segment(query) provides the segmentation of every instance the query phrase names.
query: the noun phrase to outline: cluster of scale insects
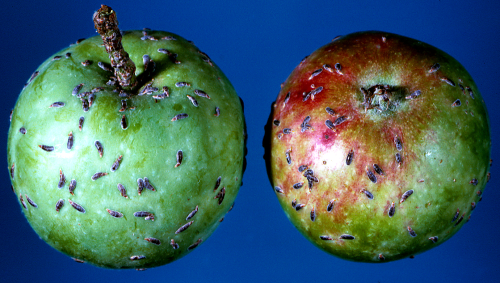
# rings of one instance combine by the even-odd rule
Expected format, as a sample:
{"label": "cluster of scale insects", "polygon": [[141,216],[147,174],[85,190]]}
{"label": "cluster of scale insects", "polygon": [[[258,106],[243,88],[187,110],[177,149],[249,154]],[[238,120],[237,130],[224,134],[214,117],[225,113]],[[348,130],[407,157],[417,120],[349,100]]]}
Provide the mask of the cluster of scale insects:
{"label": "cluster of scale insects", "polygon": [[[375,105],[371,102],[376,95],[380,95],[382,99],[387,102],[391,101],[392,88],[387,85],[375,85],[367,89],[361,87],[360,90],[363,96],[363,101],[360,105],[364,106],[365,111],[372,109],[379,111],[383,111],[379,105]],[[325,110],[327,114],[334,118],[325,119],[324,125],[330,130],[338,132],[338,126],[350,120],[350,117],[346,115],[339,115],[330,107],[326,107]],[[320,68],[314,70],[307,79],[311,80],[325,71],[332,74],[344,75],[343,68],[340,63],[335,63],[333,69],[329,64],[325,64]],[[298,166],[298,171],[305,177],[308,184],[309,191],[311,192],[315,183],[319,182],[321,179],[314,175],[314,171],[306,164]],[[379,176],[384,176],[384,172],[378,164],[373,164],[370,166],[366,166],[366,177],[373,183],[377,183]],[[403,143],[400,136],[394,135],[394,145],[395,151],[394,158],[400,168],[403,161]],[[319,95],[325,95],[325,88],[322,86],[317,86],[313,84],[311,91],[302,93],[302,102],[313,100]],[[303,121],[300,126],[300,133],[315,129],[311,124],[312,117],[308,115]],[[460,78],[458,85],[461,91],[465,95],[469,95],[473,100],[475,97],[471,87],[465,86]],[[464,218],[465,212],[460,215],[460,208],[456,212],[450,222],[455,222],[454,226],[458,226]],[[282,139],[284,135],[289,135],[295,132],[291,127],[284,127],[283,130],[277,133],[278,140]],[[399,199],[399,204],[403,204],[414,192],[413,188],[404,192]],[[405,97],[406,100],[414,100],[421,96],[422,90],[415,90]],[[290,99],[292,93],[290,90],[285,96],[280,107],[276,103],[275,108],[284,109]],[[353,161],[355,157],[355,152],[352,148],[347,154],[345,162],[348,167]],[[296,211],[302,210],[307,205],[294,199],[291,204]],[[290,148],[284,153],[284,158],[289,166],[292,165],[292,149]],[[387,216],[391,218],[396,214],[396,206],[394,200],[387,211]],[[338,199],[331,199],[326,206],[326,212],[332,212]],[[441,67],[439,63],[435,63],[428,70],[428,75],[437,72]],[[455,82],[446,77],[442,76],[438,78],[443,82],[453,87],[456,86]],[[313,206],[310,212],[310,220],[314,222],[317,217],[317,213],[318,209]],[[354,240],[356,236],[348,234],[343,234],[337,237],[342,240]],[[279,185],[273,188],[278,195],[283,195],[287,193]],[[374,197],[373,193],[365,189],[360,190],[371,201]],[[305,182],[301,181],[293,184],[293,189],[296,190],[303,188]],[[331,235],[319,235],[320,240],[330,241],[335,240]],[[411,237],[416,237],[417,233],[408,225],[406,229]],[[458,107],[462,105],[461,101],[458,97],[452,104],[451,107]],[[277,119],[273,119],[273,125],[277,127],[281,126],[281,121]],[[433,236],[428,239],[435,243],[439,240],[437,236]],[[469,182],[473,185],[478,185],[477,179],[473,179]],[[379,253],[378,260],[386,260],[383,255]],[[471,202],[471,211],[475,208],[476,202]],[[481,196],[481,191],[478,191],[476,195]],[[301,64],[308,58],[306,56]],[[488,172],[488,181],[490,176]]]}
{"label": "cluster of scale insects", "polygon": [[[91,91],[81,92],[86,83],[80,83],[73,88],[71,92],[72,96],[80,99],[83,112],[89,111],[98,97],[98,92],[103,91],[106,87],[95,87]],[[153,86],[153,81],[147,84],[143,81],[144,86],[138,91],[137,96],[150,95],[157,101],[170,97],[170,91],[168,86],[163,86],[161,90]],[[128,105],[128,99],[133,96],[121,89],[115,77],[111,76],[107,85],[115,87],[114,91],[121,99],[119,113],[136,109]],[[212,99],[205,91],[196,88],[191,95],[185,95],[194,107],[198,108],[199,104],[195,96],[204,99]],[[143,80],[151,76],[155,68],[155,62],[147,54],[142,57],[146,76],[142,76]],[[192,219],[199,210],[198,204],[186,217],[187,222],[178,228],[174,234],[178,234],[188,229],[194,223]],[[144,189],[156,191],[147,177],[137,178],[137,192],[140,196]],[[218,191],[214,198],[220,206],[224,199],[225,193],[225,187],[220,188],[222,177],[218,176],[213,191]],[[175,64],[181,64],[177,54],[171,52],[164,48],[158,48],[158,52],[166,55]],[[154,221],[155,217],[154,213],[146,211],[136,211],[132,216]],[[20,194],[19,199],[23,207],[27,209],[25,199],[33,208],[39,207],[29,196]],[[63,189],[67,181],[62,169],[59,169],[58,189]],[[69,203],[77,212],[86,213],[86,209],[80,204],[68,198]],[[124,156],[120,154],[110,168],[111,173],[118,170]],[[75,142],[75,138],[72,131],[68,135],[66,146],[68,150],[72,150]],[[175,153],[176,161],[174,168],[181,166],[183,159],[183,150],[179,150]],[[97,139],[94,145],[101,159],[104,153],[104,145]],[[124,216],[122,212],[106,208],[107,213],[113,218],[120,218]],[[127,191],[123,184],[118,183],[116,188],[122,197],[128,198]],[[51,145],[39,144],[38,147],[45,152],[51,152],[58,149]],[[113,72],[113,68],[105,62],[98,62],[97,64],[103,71]],[[172,123],[190,117],[185,113],[180,113],[171,118]],[[76,179],[72,179],[69,184],[68,191],[73,196],[77,185]],[[59,199],[55,204],[55,210],[58,214],[65,204],[65,199]],[[127,130],[129,122],[124,114],[120,121],[120,129]],[[158,41],[158,39],[148,34],[149,29],[144,29],[142,40],[149,40]],[[209,57],[205,53],[198,50],[202,60],[211,66],[214,66]],[[94,181],[109,174],[108,172],[97,172],[90,177]],[[65,102],[57,101],[47,106],[51,108],[60,108],[66,106]],[[156,245],[161,245],[161,240],[147,236],[144,240]],[[182,81],[174,84],[176,88],[191,87],[190,83]],[[80,132],[83,128],[85,119],[82,115],[76,123]],[[38,76],[39,72],[35,70],[24,87],[28,85]],[[192,250],[201,243],[203,239],[199,239],[186,249]],[[9,167],[12,181],[15,175],[15,162]],[[132,261],[144,259],[145,255],[136,255],[129,257]],[[81,63],[84,68],[90,66],[94,62],[86,60]],[[29,130],[22,126],[18,131],[25,136]],[[170,244],[174,249],[178,249],[179,245],[172,238]],[[177,40],[174,36],[161,37],[161,40]],[[219,107],[215,107],[214,116],[218,117],[221,113]],[[61,60],[63,56],[53,56],[53,61]],[[64,58],[70,58],[72,53],[66,52]],[[79,39],[76,44],[80,43],[85,39]],[[11,110],[11,121],[13,112]],[[77,259],[73,260],[82,261]]]}

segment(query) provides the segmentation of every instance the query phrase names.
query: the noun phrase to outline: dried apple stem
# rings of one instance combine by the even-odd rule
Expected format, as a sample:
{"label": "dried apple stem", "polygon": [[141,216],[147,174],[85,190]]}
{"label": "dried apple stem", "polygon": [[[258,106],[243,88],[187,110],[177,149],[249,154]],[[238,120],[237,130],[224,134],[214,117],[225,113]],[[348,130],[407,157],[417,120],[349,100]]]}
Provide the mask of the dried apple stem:
{"label": "dried apple stem", "polygon": [[115,76],[121,87],[125,89],[131,89],[137,84],[135,73],[136,68],[134,63],[130,58],[128,54],[124,49],[121,42],[122,36],[118,27],[118,23],[115,11],[108,6],[102,5],[100,9],[94,13],[93,18],[94,25],[97,31],[102,37],[107,52],[108,52],[112,67],[113,67]]}

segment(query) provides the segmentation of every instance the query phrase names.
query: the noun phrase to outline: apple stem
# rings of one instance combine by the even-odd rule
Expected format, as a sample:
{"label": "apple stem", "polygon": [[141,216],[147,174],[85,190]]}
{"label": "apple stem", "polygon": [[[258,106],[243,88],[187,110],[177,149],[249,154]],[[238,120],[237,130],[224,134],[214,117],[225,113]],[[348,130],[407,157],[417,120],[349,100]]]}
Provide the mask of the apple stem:
{"label": "apple stem", "polygon": [[114,74],[121,87],[124,89],[132,89],[137,83],[135,73],[136,67],[134,63],[130,58],[128,53],[124,49],[121,42],[122,36],[118,27],[118,23],[115,11],[110,7],[102,4],[100,9],[94,13],[93,20],[95,28],[102,38],[107,52],[108,52],[112,67],[114,68]]}

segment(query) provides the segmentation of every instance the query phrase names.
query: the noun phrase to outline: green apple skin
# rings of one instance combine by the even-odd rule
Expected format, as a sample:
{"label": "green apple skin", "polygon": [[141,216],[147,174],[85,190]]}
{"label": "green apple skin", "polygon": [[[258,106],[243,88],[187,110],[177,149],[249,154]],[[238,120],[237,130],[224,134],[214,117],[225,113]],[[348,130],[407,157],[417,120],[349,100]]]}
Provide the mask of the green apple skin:
{"label": "green apple skin", "polygon": [[[315,51],[298,65],[285,82],[273,106],[264,142],[269,176],[275,193],[287,217],[306,238],[324,251],[344,259],[363,262],[387,262],[412,256],[442,244],[456,233],[467,222],[479,200],[489,178],[491,144],[489,120],[485,104],[475,83],[463,66],[449,55],[432,46],[413,39],[389,33],[372,31],[355,33],[340,37]],[[375,170],[374,163],[382,170],[379,175]],[[306,173],[305,168],[312,170],[313,174]]]}
{"label": "green apple skin", "polygon": [[[184,256],[209,237],[232,206],[242,181],[245,145],[245,133],[243,110],[238,96],[227,78],[208,56],[182,37],[168,32],[148,31],[129,31],[124,33],[122,44],[137,66],[136,75],[144,83],[129,93],[128,97],[120,97],[116,85],[106,84],[114,74],[99,67],[99,62],[110,63],[100,36],[89,38],[62,50],[44,62],[23,89],[13,110],[8,138],[8,164],[14,192],[30,225],[43,240],[53,247],[77,260],[108,268],[134,268],[141,269],[163,265]],[[87,112],[83,110],[82,102],[78,95],[93,90],[95,98]],[[143,58],[146,53],[155,64],[154,72],[146,75]],[[146,177],[156,191],[145,189],[139,195],[138,180]],[[152,213],[153,217],[135,217],[134,213],[142,211]],[[67,180],[62,188],[58,188],[61,171]],[[110,168],[121,155],[121,164],[114,172]],[[159,89],[148,93],[142,90],[149,84]],[[170,96],[160,99],[164,86],[168,87]],[[189,114],[186,118],[176,120],[172,118],[181,113]],[[71,150],[67,145],[70,132],[74,138]],[[77,183],[72,195],[69,188],[73,178]],[[75,96],[71,93],[78,84],[84,84]],[[126,198],[118,189],[118,182],[126,189]],[[102,144],[102,158],[95,144],[96,140]],[[86,211],[82,213],[71,205],[70,200]],[[98,172],[108,174],[94,180],[91,178]],[[209,96],[199,97],[194,90],[201,90]],[[58,211],[55,204],[62,199],[65,203]],[[64,102],[64,107],[50,107],[56,102]],[[112,210],[121,213],[122,217],[112,217]],[[40,146],[52,146],[54,151],[46,151]],[[178,151],[182,151],[182,160],[178,166]],[[177,82],[187,82],[185,86],[176,87]],[[179,228],[191,223],[184,231],[178,232]],[[194,210],[196,214],[190,219],[186,219]],[[122,100],[126,100],[127,106],[122,108]],[[84,117],[83,125],[79,125],[80,117]],[[188,96],[196,99],[197,107]],[[220,176],[220,185],[215,186]]]}

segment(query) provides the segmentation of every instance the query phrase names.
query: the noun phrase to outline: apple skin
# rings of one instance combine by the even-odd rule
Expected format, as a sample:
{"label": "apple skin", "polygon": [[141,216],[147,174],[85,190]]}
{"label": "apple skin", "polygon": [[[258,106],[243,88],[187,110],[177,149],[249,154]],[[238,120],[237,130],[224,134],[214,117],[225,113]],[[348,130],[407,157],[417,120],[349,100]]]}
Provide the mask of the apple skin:
{"label": "apple skin", "polygon": [[[466,223],[479,200],[489,178],[491,142],[489,121],[485,104],[475,83],[461,64],[449,55],[432,46],[410,38],[379,31],[355,33],[340,37],[315,51],[298,65],[284,83],[272,109],[266,129],[264,143],[268,174],[274,191],[286,215],[297,229],[310,241],[323,250],[344,259],[363,262],[386,262],[412,256],[437,246],[451,237]],[[383,171],[377,174],[374,163]]]}
{"label": "apple skin", "polygon": [[[242,181],[245,149],[245,134],[242,104],[233,87],[221,70],[202,52],[190,42],[176,34],[160,31],[137,31],[124,32],[122,44],[136,65],[136,75],[142,82],[125,97],[120,97],[116,85],[107,84],[114,72],[104,70],[98,66],[100,62],[111,63],[100,36],[88,38],[58,52],[42,63],[20,94],[12,113],[8,142],[8,165],[14,192],[24,215],[39,237],[56,249],[80,261],[107,268],[151,268],[171,262],[189,253],[212,234],[233,204]],[[95,99],[87,111],[83,110],[82,101],[76,96],[91,91],[97,87],[103,88],[95,93]],[[147,177],[156,191],[145,189],[139,194],[137,180]],[[146,73],[142,58],[146,53],[155,64],[154,71]],[[146,216],[138,217],[134,214],[141,211],[154,214],[154,221]],[[169,97],[154,99],[163,94],[163,85],[169,88]],[[158,89],[149,93],[142,92],[149,83]],[[110,168],[121,155],[121,163],[115,171]],[[83,213],[71,206],[70,200],[84,208]],[[197,96],[196,89],[205,91],[210,98]],[[58,189],[61,171],[67,181]],[[107,174],[93,181],[92,176],[99,171]],[[172,121],[180,113],[188,114],[188,118]],[[126,188],[126,198],[118,189],[118,182]],[[73,145],[70,150],[67,146],[70,132],[73,138]],[[177,153],[181,149],[183,153],[182,162],[178,165]],[[40,145],[54,146],[54,151],[45,151]],[[95,145],[97,140],[103,148],[102,157]],[[49,107],[55,102],[65,102],[63,107]],[[70,182],[76,179],[76,188],[70,193]],[[121,217],[113,217],[107,209],[121,213]],[[73,95],[73,89],[81,83],[85,84]],[[199,106],[194,106],[188,95],[196,99]],[[65,204],[58,209],[56,205],[61,198]],[[177,82],[186,82],[190,85],[176,87]],[[83,126],[79,127],[79,117],[84,117]],[[181,232],[176,232],[191,221],[189,226]],[[164,48],[177,57],[158,50]],[[121,122],[124,115],[127,122],[126,128]],[[123,108],[122,100],[127,100],[127,106]],[[194,217],[186,218],[196,210]],[[218,177],[222,180],[216,188]]]}

